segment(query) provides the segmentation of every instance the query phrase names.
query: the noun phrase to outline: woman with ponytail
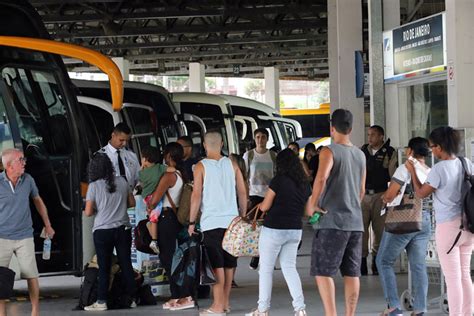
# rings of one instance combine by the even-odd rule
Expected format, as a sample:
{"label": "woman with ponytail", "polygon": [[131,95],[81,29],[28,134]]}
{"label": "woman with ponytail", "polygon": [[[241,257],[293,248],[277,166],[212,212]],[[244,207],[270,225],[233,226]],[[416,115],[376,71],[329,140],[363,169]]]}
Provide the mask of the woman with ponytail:
{"label": "woman with ponytail", "polygon": [[[147,207],[150,211],[155,208],[159,201],[163,199],[163,208],[158,223],[158,238],[159,258],[167,274],[168,280],[171,280],[171,269],[173,256],[176,249],[177,237],[182,227],[178,221],[176,213],[178,208],[183,186],[186,181],[183,177],[183,161],[184,151],[182,145],[176,142],[172,142],[165,146],[163,155],[166,165],[177,170],[174,172],[168,172],[163,175],[158,184]],[[183,298],[178,285],[170,282],[171,299],[167,302],[163,304],[163,309],[178,310],[195,307],[195,303],[191,296]]]}
{"label": "woman with ponytail", "polygon": [[434,156],[440,161],[433,166],[425,183],[421,184],[416,174],[414,166],[410,163],[406,164],[411,174],[417,197],[424,198],[433,193],[433,207],[435,212],[436,226],[436,246],[442,270],[446,280],[449,311],[449,315],[473,315],[473,295],[470,264],[473,247],[474,235],[466,230],[460,230],[463,208],[463,199],[462,190],[465,173],[461,159],[465,160],[468,174],[472,174],[472,163],[466,158],[459,159],[457,155],[459,150],[460,139],[457,131],[448,126],[437,128],[431,132],[429,138],[430,146]]}
{"label": "woman with ponytail", "polygon": [[[422,222],[422,230],[418,232],[403,234],[395,234],[385,231],[383,234],[376,261],[385,298],[387,302],[387,308],[381,315],[403,315],[397,289],[397,282],[393,265],[404,249],[406,250],[410,264],[410,269],[412,277],[412,287],[414,291],[413,311],[412,315],[423,315],[427,310],[428,279],[425,260],[427,246],[431,233],[431,225],[430,216],[425,203],[423,203]],[[389,186],[382,198],[385,204],[391,202],[399,195],[401,191],[406,191],[406,186],[412,182],[411,175],[404,163],[397,168],[392,178]],[[406,156],[413,160],[428,172],[429,169],[425,163],[425,158],[428,157],[430,152],[428,142],[425,138],[415,137],[410,140],[408,145],[405,150]]]}

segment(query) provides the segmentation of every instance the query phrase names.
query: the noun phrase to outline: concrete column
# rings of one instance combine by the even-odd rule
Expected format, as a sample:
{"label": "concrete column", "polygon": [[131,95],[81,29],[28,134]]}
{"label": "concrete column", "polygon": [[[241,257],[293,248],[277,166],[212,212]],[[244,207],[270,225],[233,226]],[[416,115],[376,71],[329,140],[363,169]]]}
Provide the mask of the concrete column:
{"label": "concrete column", "polygon": [[272,67],[264,67],[265,92],[265,103],[270,106],[274,108],[279,112],[280,105],[279,78],[279,69]]}
{"label": "concrete column", "polygon": [[474,38],[472,31],[474,28],[474,2],[470,0],[457,0],[459,1],[446,0],[446,39],[448,76],[447,81],[448,89],[448,111],[449,125],[453,127],[474,127],[474,108],[471,101],[474,100],[474,91],[472,81],[472,75],[474,72],[474,57],[472,53],[474,50]]}
{"label": "concrete column", "polygon": [[129,80],[129,75],[130,71],[129,66],[129,61],[125,59],[122,57],[113,57],[112,59],[113,61],[118,67],[122,75],[124,81],[125,80]]}
{"label": "concrete column", "polygon": [[192,92],[205,92],[205,66],[199,63],[189,63],[189,91]]}
{"label": "concrete column", "polygon": [[331,110],[333,111],[339,108],[349,109],[353,114],[354,118],[353,127],[352,140],[355,145],[359,146],[363,144],[365,139],[364,120],[364,111],[363,98],[356,98],[355,85],[355,51],[362,51],[362,6],[360,0],[328,0],[328,36],[329,64],[330,96]]}
{"label": "concrete column", "polygon": [[[385,102],[385,128],[386,136],[391,139],[391,145],[394,147],[399,147],[404,146],[401,140],[406,138],[407,128],[403,127],[406,123],[407,116],[406,115],[406,96],[399,96],[399,89],[397,84],[388,84],[384,86]],[[396,27],[400,25],[400,0],[383,0],[383,29],[388,30]],[[399,119],[403,117],[405,119]]]}
{"label": "concrete column", "polygon": [[383,0],[383,30],[387,30],[400,26],[400,0]]}
{"label": "concrete column", "polygon": [[383,19],[382,0],[368,0],[368,7],[369,29],[369,66],[370,106],[370,125],[376,124],[385,127],[385,100],[383,75],[384,71],[383,66],[383,38],[382,34],[383,30]]}

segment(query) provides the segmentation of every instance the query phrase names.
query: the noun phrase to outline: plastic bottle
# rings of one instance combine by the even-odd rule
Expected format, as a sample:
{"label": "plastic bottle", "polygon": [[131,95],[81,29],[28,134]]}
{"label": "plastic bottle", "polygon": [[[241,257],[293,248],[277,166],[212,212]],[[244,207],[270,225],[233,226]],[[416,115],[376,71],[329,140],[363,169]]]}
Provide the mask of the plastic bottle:
{"label": "plastic bottle", "polygon": [[317,212],[315,212],[309,219],[309,223],[312,225],[316,224],[319,220],[321,216],[321,213]]}
{"label": "plastic bottle", "polygon": [[43,249],[42,258],[44,260],[50,260],[51,252],[51,239],[48,237],[44,239]]}

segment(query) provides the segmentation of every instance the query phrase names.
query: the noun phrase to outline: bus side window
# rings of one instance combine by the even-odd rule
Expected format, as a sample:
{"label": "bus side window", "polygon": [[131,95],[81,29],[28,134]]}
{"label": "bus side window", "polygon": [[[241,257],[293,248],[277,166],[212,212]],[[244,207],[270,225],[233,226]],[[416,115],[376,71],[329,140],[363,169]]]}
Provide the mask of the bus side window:
{"label": "bus side window", "polygon": [[113,118],[110,113],[95,106],[89,105],[85,105],[90,115],[91,121],[87,120],[87,124],[91,124],[96,129],[99,145],[100,146],[97,150],[106,145],[110,139],[111,135],[114,125]]}

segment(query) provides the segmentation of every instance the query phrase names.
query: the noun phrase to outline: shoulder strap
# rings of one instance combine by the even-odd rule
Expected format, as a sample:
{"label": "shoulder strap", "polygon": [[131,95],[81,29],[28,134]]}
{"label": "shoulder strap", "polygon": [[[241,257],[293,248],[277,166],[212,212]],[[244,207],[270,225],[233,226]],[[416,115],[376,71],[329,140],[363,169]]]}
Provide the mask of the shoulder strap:
{"label": "shoulder strap", "polygon": [[[461,236],[463,228],[464,228],[463,216],[461,216],[461,223],[460,228],[461,230],[456,237],[454,242],[447,252],[447,254],[451,254],[450,253],[459,240]],[[464,172],[464,177],[463,182],[466,181],[468,181],[470,178],[467,168],[466,163],[463,157],[458,157],[458,158],[461,162],[462,167]]]}
{"label": "shoulder strap", "polygon": [[273,164],[273,173],[276,174],[276,162],[277,154],[271,150],[269,150],[271,159]]}
{"label": "shoulder strap", "polygon": [[464,173],[464,181],[469,181],[470,177],[467,167],[465,159],[462,157],[458,157],[458,158],[461,162]]}
{"label": "shoulder strap", "polygon": [[248,151],[247,160],[247,167],[248,165],[247,172],[247,178],[250,179],[250,170],[251,164],[253,160],[254,156],[254,149],[250,149],[252,150]]}
{"label": "shoulder strap", "polygon": [[175,204],[168,191],[166,191],[166,195],[171,206],[175,214],[176,212],[177,214],[177,209]]}
{"label": "shoulder strap", "polygon": [[270,150],[269,149],[270,153],[271,159],[274,165],[276,165],[276,159],[277,155],[274,151]]}

